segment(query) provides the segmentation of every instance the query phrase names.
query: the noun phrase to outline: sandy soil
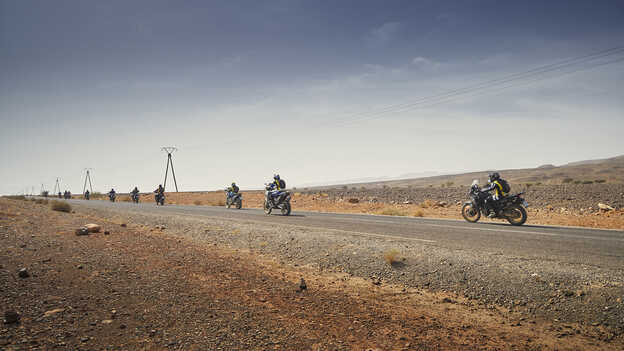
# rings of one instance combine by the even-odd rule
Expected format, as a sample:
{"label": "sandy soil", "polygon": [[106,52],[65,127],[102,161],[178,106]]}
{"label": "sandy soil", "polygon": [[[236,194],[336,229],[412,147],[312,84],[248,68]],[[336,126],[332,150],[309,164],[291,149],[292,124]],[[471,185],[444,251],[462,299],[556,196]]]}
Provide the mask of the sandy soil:
{"label": "sandy soil", "polygon": [[[516,315],[472,304],[454,296],[391,285],[378,286],[356,278],[285,265],[262,255],[189,240],[168,230],[149,228],[131,223],[127,224],[83,214],[54,212],[46,204],[0,199],[0,236],[3,243],[0,253],[0,297],[2,311],[17,311],[21,317],[19,323],[1,325],[0,346],[7,350],[28,349],[112,349],[335,350],[521,349],[618,350],[623,346],[620,339],[602,340],[600,334],[593,335],[579,326],[527,321]],[[74,235],[75,228],[90,222],[101,224],[104,232],[83,236]],[[20,268],[27,268],[29,276],[21,279],[17,273]],[[308,289],[300,291],[300,280],[303,276]]]}

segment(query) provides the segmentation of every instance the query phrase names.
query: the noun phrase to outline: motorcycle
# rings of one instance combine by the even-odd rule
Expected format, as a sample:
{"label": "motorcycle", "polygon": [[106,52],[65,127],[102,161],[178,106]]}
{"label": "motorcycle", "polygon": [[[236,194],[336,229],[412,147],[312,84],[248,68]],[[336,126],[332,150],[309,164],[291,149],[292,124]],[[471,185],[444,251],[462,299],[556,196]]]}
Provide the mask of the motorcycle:
{"label": "motorcycle", "polygon": [[165,197],[164,193],[156,193],[155,196],[155,200],[157,205],[159,205],[164,206],[165,198]]}
{"label": "motorcycle", "polygon": [[71,199],[71,193],[69,192],[65,192],[64,197],[66,199]]}
{"label": "motorcycle", "polygon": [[265,193],[264,210],[265,214],[270,215],[273,209],[279,209],[284,216],[290,215],[291,211],[291,206],[290,202],[291,198],[291,193],[287,191],[280,191],[276,197],[272,197],[272,190],[271,184],[265,184]]}
{"label": "motorcycle", "polygon": [[109,193],[109,198],[111,202],[115,202],[116,196],[116,194],[114,193]]}
{"label": "motorcycle", "polygon": [[226,193],[226,206],[228,209],[233,205],[238,209],[242,209],[242,195],[239,193],[235,193],[235,194],[226,189],[225,191]]}
{"label": "motorcycle", "polygon": [[85,200],[89,200],[90,198],[90,194],[89,192],[85,192],[84,195]]}
{"label": "motorcycle", "polygon": [[138,205],[139,201],[139,193],[131,193],[131,198],[132,202],[137,203]]}
{"label": "motorcycle", "polygon": [[[525,223],[527,219],[527,215],[526,208],[528,204],[521,196],[524,192],[523,192],[498,199],[498,206],[500,210],[500,214],[492,217],[507,220],[511,225],[519,226]],[[487,216],[489,211],[494,211],[486,207],[486,201],[489,197],[489,193],[481,191],[478,180],[473,180],[469,194],[471,200],[464,203],[462,207],[462,215],[465,220],[472,223],[476,223],[480,219],[482,214]]]}

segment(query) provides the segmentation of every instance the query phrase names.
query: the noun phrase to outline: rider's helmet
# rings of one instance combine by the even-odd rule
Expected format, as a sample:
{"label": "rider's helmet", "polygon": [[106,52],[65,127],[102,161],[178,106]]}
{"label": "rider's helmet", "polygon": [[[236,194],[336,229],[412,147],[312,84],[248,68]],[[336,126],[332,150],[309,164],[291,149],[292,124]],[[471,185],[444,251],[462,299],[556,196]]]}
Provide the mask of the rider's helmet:
{"label": "rider's helmet", "polygon": [[275,179],[273,180],[278,180],[279,182],[280,178],[279,174],[274,174],[273,178]]}
{"label": "rider's helmet", "polygon": [[231,186],[233,187],[236,186],[235,182],[232,182]]}
{"label": "rider's helmet", "polygon": [[493,182],[500,179],[500,176],[498,172],[493,172],[489,174],[488,177],[489,182]]}

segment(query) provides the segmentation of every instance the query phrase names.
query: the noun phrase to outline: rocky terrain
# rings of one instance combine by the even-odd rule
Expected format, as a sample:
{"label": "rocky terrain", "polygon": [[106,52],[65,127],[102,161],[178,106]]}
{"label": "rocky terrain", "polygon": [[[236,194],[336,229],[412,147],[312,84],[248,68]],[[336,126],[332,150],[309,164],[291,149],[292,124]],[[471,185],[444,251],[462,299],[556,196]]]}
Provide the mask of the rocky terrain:
{"label": "rocky terrain", "polygon": [[[594,267],[575,267],[545,262],[527,262],[493,254],[485,260],[466,252],[452,252],[430,245],[367,238],[286,226],[280,227],[182,216],[77,208],[68,213],[52,211],[46,203],[0,199],[0,237],[3,243],[0,255],[0,300],[6,323],[0,326],[0,346],[7,350],[36,349],[189,349],[242,350],[257,349],[366,350],[501,349],[618,350],[623,346],[622,273]],[[92,221],[101,225],[101,232],[77,236],[76,229]]]}
{"label": "rocky terrain", "polygon": [[[544,208],[550,207],[557,208],[563,207],[572,210],[593,210],[598,211],[598,203],[608,204],[617,209],[624,208],[624,184],[614,183],[604,184],[567,184],[535,185],[527,186],[526,184],[512,185],[512,193],[524,192],[524,198],[529,202],[531,207]],[[430,200],[438,202],[443,201],[451,204],[468,201],[469,186],[450,186],[448,187],[427,187],[423,188],[415,187],[359,188],[355,187],[325,189],[321,191],[304,191],[303,193],[311,195],[316,194],[328,194],[330,199],[345,199],[356,198],[361,201],[395,203],[401,203],[408,202],[417,204]]]}

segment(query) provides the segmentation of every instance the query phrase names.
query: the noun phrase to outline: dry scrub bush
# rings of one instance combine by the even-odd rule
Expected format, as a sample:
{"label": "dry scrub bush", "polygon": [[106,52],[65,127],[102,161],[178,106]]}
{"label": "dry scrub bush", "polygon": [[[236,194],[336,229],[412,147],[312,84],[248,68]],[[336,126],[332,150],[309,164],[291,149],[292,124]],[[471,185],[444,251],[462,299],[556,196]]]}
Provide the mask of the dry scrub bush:
{"label": "dry scrub bush", "polygon": [[384,254],[384,260],[390,265],[392,265],[398,262],[399,260],[399,251],[395,249],[393,249],[386,251]]}
{"label": "dry scrub bush", "polygon": [[401,210],[393,207],[385,207],[381,212],[382,215],[397,216],[406,216],[407,214]]}
{"label": "dry scrub bush", "polygon": [[22,195],[14,195],[12,196],[5,196],[6,198],[14,200],[26,200],[26,197]]}
{"label": "dry scrub bush", "polygon": [[35,203],[45,205],[47,205],[49,201],[46,199],[37,199],[36,198]]}
{"label": "dry scrub bush", "polygon": [[424,217],[424,211],[420,209],[419,209],[417,210],[413,213],[414,218],[415,217]]}
{"label": "dry scrub bush", "polygon": [[428,208],[434,206],[435,202],[434,202],[431,200],[426,200],[420,204],[420,207],[424,208]]}
{"label": "dry scrub bush", "polygon": [[202,201],[198,200],[196,200],[192,203],[197,206],[198,206],[202,205]]}
{"label": "dry scrub bush", "polygon": [[54,200],[51,204],[51,209],[56,211],[65,212],[71,212],[71,206],[67,203],[62,201]]}

